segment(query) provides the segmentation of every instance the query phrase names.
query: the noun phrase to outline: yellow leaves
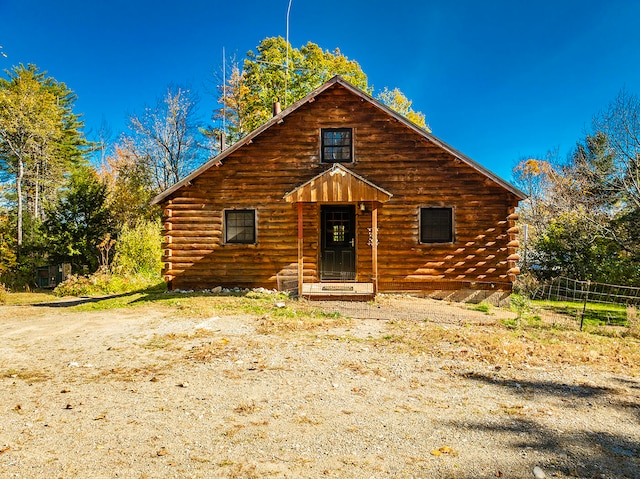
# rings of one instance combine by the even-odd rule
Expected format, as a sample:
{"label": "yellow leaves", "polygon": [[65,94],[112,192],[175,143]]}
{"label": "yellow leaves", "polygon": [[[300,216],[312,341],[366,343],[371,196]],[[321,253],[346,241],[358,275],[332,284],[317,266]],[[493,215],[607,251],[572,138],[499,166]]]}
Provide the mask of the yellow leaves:
{"label": "yellow leaves", "polygon": [[450,447],[445,445],[445,446],[440,447],[439,449],[435,449],[431,450],[431,455],[438,457],[443,455],[447,455],[455,457],[457,457],[459,453]]}
{"label": "yellow leaves", "polygon": [[411,108],[413,102],[405,96],[399,88],[390,90],[386,87],[378,94],[377,99],[394,111],[398,113],[425,130],[431,133],[431,130],[426,122],[425,116],[423,113],[415,111]]}
{"label": "yellow leaves", "polygon": [[530,159],[524,160],[518,163],[518,164],[513,171],[520,172],[519,178],[523,179],[529,177],[534,177],[539,176],[543,174],[549,174],[553,169],[551,165],[548,161],[531,158]]}
{"label": "yellow leaves", "polygon": [[161,447],[156,453],[156,455],[160,457],[163,456],[167,455],[169,453],[167,449],[165,447]]}

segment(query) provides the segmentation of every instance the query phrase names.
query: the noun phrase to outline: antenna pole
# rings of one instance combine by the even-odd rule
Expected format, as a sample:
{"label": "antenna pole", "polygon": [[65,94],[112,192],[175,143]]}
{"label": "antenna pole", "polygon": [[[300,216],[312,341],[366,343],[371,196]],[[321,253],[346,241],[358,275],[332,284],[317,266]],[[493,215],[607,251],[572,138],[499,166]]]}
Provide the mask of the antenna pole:
{"label": "antenna pole", "polygon": [[223,92],[222,115],[222,122],[221,145],[221,151],[226,146],[224,145],[225,141],[224,137],[226,136],[226,56],[225,49],[224,45],[222,49],[223,59]]}
{"label": "antenna pole", "polygon": [[284,99],[284,103],[285,109],[287,106],[287,95],[288,85],[289,63],[289,19],[292,0],[289,0],[287,11],[286,22],[286,53],[285,76],[285,84]]}

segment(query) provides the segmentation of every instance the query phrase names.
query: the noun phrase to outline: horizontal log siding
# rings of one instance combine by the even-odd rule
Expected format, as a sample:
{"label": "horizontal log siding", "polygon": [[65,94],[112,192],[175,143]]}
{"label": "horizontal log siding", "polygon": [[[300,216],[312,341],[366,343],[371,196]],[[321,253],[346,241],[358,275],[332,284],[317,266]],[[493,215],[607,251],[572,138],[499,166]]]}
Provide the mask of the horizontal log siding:
{"label": "horizontal log siding", "polygon": [[[223,166],[214,166],[175,193],[164,203],[165,215],[164,273],[174,288],[208,288],[219,285],[276,287],[279,275],[294,275],[297,270],[297,207],[282,200],[284,195],[331,166],[320,163],[320,128],[354,128],[354,162],[343,165],[392,194],[391,200],[378,206],[379,239],[378,252],[379,278],[382,283],[395,283],[480,281],[503,283],[514,279],[508,271],[516,265],[506,258],[517,249],[507,244],[517,236],[506,231],[516,223],[508,218],[517,204],[516,197],[491,180],[370,104],[337,85],[286,117],[283,123],[275,125],[223,160]],[[419,207],[444,206],[454,208],[455,240],[453,244],[419,244]],[[245,208],[257,210],[257,243],[253,245],[223,244],[223,210]],[[317,281],[320,249],[320,208],[318,203],[304,204],[304,281]],[[358,280],[367,282],[371,277],[372,260],[368,229],[371,225],[371,203],[365,213],[357,212],[356,256]]]}

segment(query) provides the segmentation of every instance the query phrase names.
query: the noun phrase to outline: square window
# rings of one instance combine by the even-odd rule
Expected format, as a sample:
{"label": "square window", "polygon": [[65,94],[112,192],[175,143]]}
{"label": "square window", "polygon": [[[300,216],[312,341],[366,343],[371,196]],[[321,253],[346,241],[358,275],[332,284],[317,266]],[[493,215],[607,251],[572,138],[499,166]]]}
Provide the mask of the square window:
{"label": "square window", "polygon": [[321,161],[325,163],[352,162],[352,128],[326,128],[322,130]]}
{"label": "square window", "polygon": [[225,243],[229,243],[252,244],[256,242],[255,214],[255,210],[225,210]]}
{"label": "square window", "polygon": [[426,208],[420,208],[420,243],[448,243],[453,242],[453,208]]}

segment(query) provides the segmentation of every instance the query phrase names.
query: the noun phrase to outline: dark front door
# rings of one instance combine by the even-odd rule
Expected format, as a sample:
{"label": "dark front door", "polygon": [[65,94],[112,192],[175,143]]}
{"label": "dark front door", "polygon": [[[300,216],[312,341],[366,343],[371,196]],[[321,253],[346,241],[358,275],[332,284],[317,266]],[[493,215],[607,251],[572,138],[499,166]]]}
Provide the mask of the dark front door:
{"label": "dark front door", "polygon": [[322,229],[321,248],[321,280],[355,280],[355,205],[340,206],[326,205],[321,207],[321,225]]}

